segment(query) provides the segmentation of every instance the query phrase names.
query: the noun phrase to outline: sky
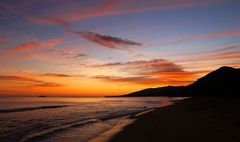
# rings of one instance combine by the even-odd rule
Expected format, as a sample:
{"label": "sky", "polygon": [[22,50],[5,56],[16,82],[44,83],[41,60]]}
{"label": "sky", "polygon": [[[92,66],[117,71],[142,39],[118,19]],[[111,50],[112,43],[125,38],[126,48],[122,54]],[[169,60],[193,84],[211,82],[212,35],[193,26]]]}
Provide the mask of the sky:
{"label": "sky", "polygon": [[59,96],[94,96],[121,95],[149,87],[174,86],[182,86],[190,84],[204,75],[222,66],[240,67],[240,0],[234,0],[113,0],[1,0],[0,5],[0,96],[36,96],[40,95]]}

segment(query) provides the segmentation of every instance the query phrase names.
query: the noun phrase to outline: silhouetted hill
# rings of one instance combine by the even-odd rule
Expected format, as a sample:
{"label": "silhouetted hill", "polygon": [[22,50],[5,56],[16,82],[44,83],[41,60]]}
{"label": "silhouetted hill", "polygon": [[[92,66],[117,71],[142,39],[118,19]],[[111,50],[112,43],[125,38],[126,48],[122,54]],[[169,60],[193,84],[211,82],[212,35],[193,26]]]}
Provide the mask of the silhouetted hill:
{"label": "silhouetted hill", "polygon": [[239,86],[240,80],[240,69],[235,69],[231,67],[225,67],[222,67],[214,71],[199,79],[195,82],[192,84],[188,86],[188,90],[194,91],[190,93],[195,93],[199,95],[212,95],[210,96],[217,95],[238,95],[239,92],[238,92],[240,85]]}
{"label": "silhouetted hill", "polygon": [[236,69],[231,67],[228,67],[224,66],[214,71],[199,79],[193,83],[187,86],[171,86],[155,88],[150,88],[124,95],[121,97],[135,97],[154,96],[168,96],[172,97],[181,96],[236,96],[240,96],[239,91],[240,73],[240,69]]}

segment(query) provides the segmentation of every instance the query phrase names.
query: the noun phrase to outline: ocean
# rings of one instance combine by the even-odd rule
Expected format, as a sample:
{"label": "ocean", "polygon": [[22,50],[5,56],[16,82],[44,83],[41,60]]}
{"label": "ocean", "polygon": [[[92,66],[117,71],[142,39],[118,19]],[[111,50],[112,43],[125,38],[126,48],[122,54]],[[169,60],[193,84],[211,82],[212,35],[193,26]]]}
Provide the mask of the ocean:
{"label": "ocean", "polygon": [[180,98],[156,97],[122,98],[108,98],[100,97],[84,98],[42,97],[0,97],[0,142],[51,142],[85,142],[112,128],[117,122],[127,116],[151,109],[160,107],[171,104],[172,101],[182,99]]}

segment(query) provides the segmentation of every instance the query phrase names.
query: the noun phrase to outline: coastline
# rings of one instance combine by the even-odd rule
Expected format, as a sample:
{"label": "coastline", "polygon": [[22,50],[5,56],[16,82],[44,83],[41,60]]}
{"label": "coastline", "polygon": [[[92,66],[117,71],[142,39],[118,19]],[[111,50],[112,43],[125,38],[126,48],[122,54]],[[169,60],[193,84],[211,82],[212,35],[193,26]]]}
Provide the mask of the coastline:
{"label": "coastline", "polygon": [[115,126],[108,130],[104,132],[98,136],[90,140],[89,142],[106,142],[110,141],[113,137],[124,129],[125,126],[126,128],[126,126],[131,124],[134,123],[135,120],[134,119],[124,118],[118,122]]}
{"label": "coastline", "polygon": [[98,136],[90,140],[89,142],[106,142],[111,141],[112,138],[119,133],[124,130],[125,127],[132,124],[136,121],[137,117],[138,117],[145,114],[155,110],[156,109],[152,109],[148,110],[132,115],[126,117],[121,119],[117,124],[110,129],[104,132]]}
{"label": "coastline", "polygon": [[153,141],[174,142],[179,141],[190,142],[194,141],[195,142],[210,142],[214,141],[223,142],[240,141],[240,138],[238,133],[240,130],[240,99],[231,98],[223,97],[199,97],[195,98],[190,98],[183,100],[175,102],[174,104],[158,108],[151,111],[129,117],[122,120],[115,126],[111,129],[105,132],[101,135],[97,137],[89,142],[116,142],[131,141],[146,142]]}
{"label": "coastline", "polygon": [[178,101],[185,99],[186,98],[180,98],[173,101],[168,101],[170,100],[164,101],[163,99],[162,103],[163,103],[160,107],[156,108],[154,108],[139,112],[135,114],[130,115],[123,118],[118,122],[113,127],[99,135],[99,136],[93,138],[88,141],[90,142],[107,142],[111,141],[114,137],[116,135],[122,131],[123,131],[126,126],[133,124],[136,120],[136,119],[142,115],[144,115],[148,113],[156,110],[157,109],[171,105]]}

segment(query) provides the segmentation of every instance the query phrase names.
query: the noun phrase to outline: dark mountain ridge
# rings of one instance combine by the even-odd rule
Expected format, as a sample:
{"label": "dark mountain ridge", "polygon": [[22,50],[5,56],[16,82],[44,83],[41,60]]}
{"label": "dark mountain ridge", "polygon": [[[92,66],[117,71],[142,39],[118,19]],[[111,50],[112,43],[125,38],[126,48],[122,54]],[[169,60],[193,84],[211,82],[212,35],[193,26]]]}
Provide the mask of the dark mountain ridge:
{"label": "dark mountain ridge", "polygon": [[193,83],[187,86],[170,86],[154,88],[150,88],[135,92],[120,96],[123,97],[138,97],[155,96],[159,96],[180,97],[184,97],[205,96],[240,96],[239,94],[240,80],[240,69],[236,69],[231,67],[224,66],[214,71],[209,73],[205,76],[199,79]]}

